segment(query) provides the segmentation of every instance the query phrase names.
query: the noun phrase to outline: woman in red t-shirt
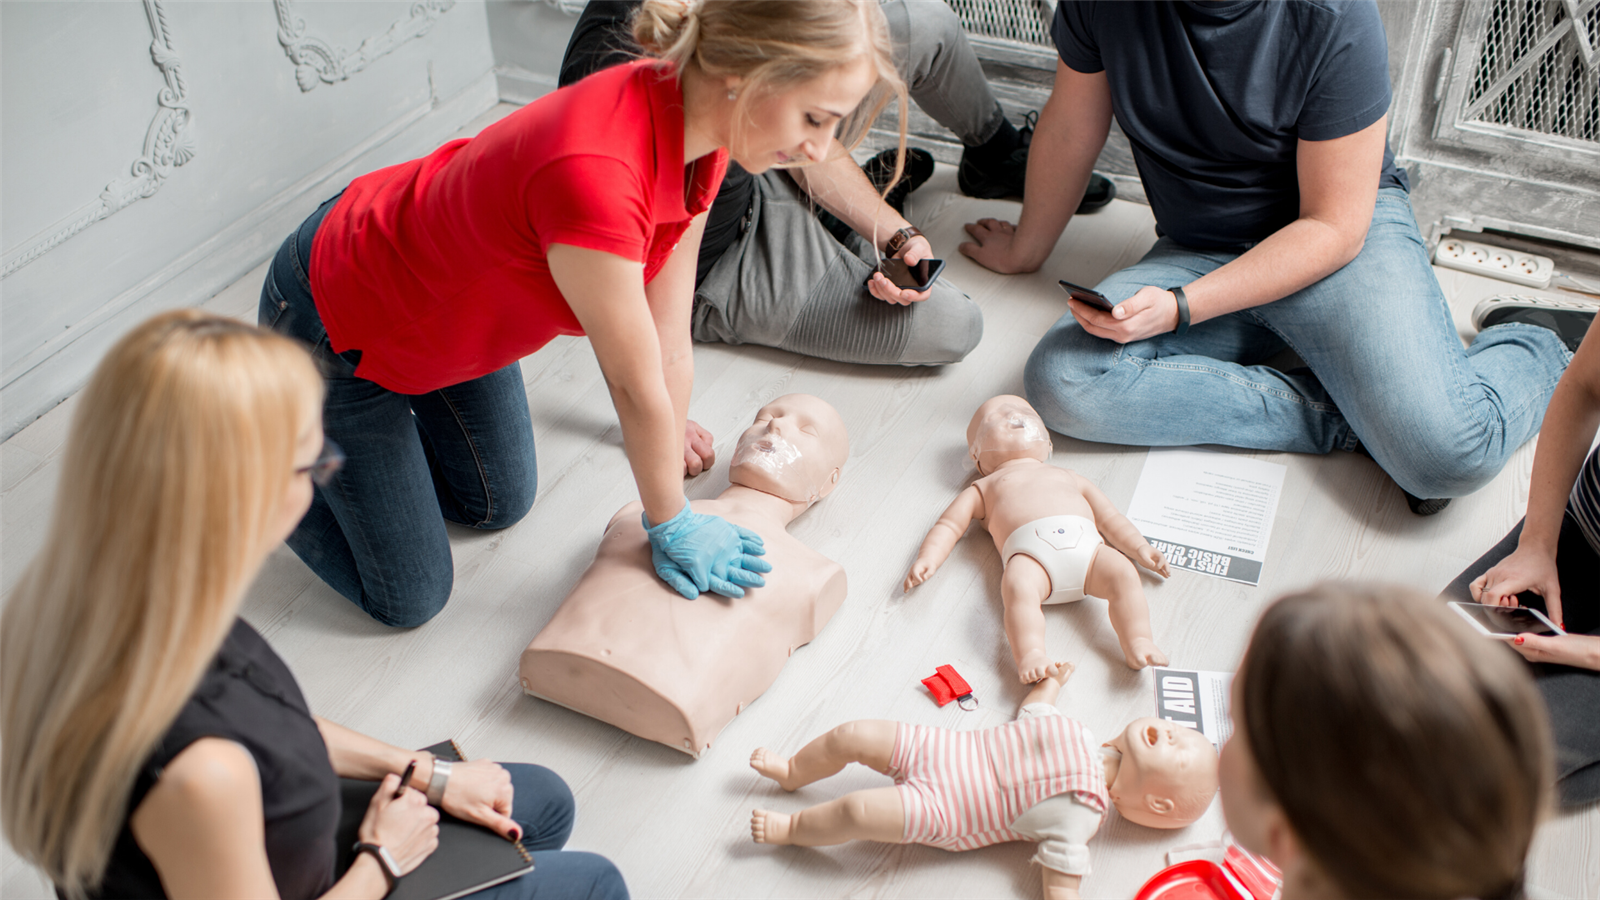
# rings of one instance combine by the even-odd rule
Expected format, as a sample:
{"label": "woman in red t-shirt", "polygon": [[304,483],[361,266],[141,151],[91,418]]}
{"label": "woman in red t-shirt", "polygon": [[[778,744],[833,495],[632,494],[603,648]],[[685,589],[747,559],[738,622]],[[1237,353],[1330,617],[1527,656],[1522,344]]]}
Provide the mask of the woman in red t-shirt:
{"label": "woman in red t-shirt", "polygon": [[448,143],[426,157],[370,173],[318,209],[281,247],[263,287],[260,322],[311,344],[329,379],[324,429],[349,458],[343,472],[317,495],[288,544],[321,578],[381,622],[410,627],[431,619],[449,598],[454,574],[444,520],[488,530],[513,525],[531,508],[537,479],[531,420],[518,361],[560,334],[587,334],[610,390],[641,499],[656,572],[687,598],[706,590],[738,597],[767,571],[759,536],[716,517],[692,512],[680,481],[711,463],[711,436],[686,417],[693,372],[690,318],[697,251],[707,209],[731,157],[751,172],[814,161],[858,139],[892,94],[906,92],[895,71],[886,24],[875,0],[646,0],[634,23],[635,37],[654,58],[610,69],[535,101],[470,138]]}

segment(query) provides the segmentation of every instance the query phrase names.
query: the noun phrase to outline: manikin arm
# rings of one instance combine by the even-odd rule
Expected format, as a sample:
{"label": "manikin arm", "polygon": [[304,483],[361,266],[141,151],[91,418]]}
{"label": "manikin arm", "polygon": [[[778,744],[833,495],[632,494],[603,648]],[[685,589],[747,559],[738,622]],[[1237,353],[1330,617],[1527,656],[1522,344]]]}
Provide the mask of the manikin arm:
{"label": "manikin arm", "polygon": [[[1025,707],[1035,703],[1055,703],[1066,681],[1072,674],[1075,668],[1070,662],[1059,662],[1051,667],[1044,678],[1035,683],[1023,700],[1021,706]],[[1046,900],[1078,900],[1081,876],[1069,874],[1041,865],[1041,874],[1043,881],[1043,894]]]}
{"label": "manikin arm", "polygon": [[928,579],[946,560],[956,544],[962,537],[974,518],[982,519],[986,517],[981,494],[975,484],[963,490],[944,512],[926,536],[915,560],[903,584],[903,590],[907,592]]}
{"label": "manikin arm", "polygon": [[1165,577],[1170,577],[1170,568],[1161,553],[1151,546],[1134,524],[1118,510],[1097,486],[1083,476],[1076,476],[1084,497],[1094,513],[1097,529],[1108,544],[1144,567]]}
{"label": "manikin arm", "polygon": [[1043,885],[1043,895],[1046,900],[1080,900],[1080,892],[1081,876],[1068,874],[1046,867],[1041,866],[1041,870]]}

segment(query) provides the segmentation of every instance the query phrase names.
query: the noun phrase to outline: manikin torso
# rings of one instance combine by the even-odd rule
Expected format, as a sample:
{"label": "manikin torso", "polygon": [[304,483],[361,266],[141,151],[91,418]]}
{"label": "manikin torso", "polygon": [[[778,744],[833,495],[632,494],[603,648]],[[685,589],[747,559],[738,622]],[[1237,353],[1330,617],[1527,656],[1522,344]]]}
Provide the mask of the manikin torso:
{"label": "manikin torso", "polygon": [[[594,559],[552,619],[522,654],[519,674],[524,691],[698,757],[730,720],[772,685],[793,650],[811,641],[839,608],[847,594],[844,568],[788,534],[787,523],[808,506],[768,492],[828,478],[827,487],[808,495],[813,501],[830,490],[849,448],[842,421],[824,401],[802,395],[790,395],[768,404],[742,439],[729,472],[734,483],[718,498],[691,502],[694,512],[718,516],[760,534],[771,569],[762,588],[747,588],[744,597],[733,599],[706,592],[693,601],[681,596],[654,573],[639,502],[626,505],[610,520]],[[741,460],[746,449],[769,450],[774,443],[796,454],[770,478]]]}
{"label": "manikin torso", "polygon": [[994,541],[997,551],[1003,551],[1004,542],[1017,528],[1046,517],[1062,515],[1075,515],[1094,521],[1094,515],[1080,485],[1081,477],[1074,472],[1032,459],[1023,458],[1004,463],[993,472],[976,480],[975,485],[982,497],[985,515],[982,522]]}

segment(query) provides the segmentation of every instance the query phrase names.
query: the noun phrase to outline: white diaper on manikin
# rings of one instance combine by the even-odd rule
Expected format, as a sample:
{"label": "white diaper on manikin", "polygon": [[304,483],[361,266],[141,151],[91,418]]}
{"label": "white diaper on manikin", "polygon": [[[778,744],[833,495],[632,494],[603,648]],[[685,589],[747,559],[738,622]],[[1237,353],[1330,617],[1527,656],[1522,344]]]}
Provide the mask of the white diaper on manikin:
{"label": "white diaper on manikin", "polygon": [[1003,565],[1008,566],[1012,557],[1020,553],[1030,556],[1042,566],[1050,578],[1052,593],[1043,601],[1046,605],[1073,602],[1083,599],[1085,580],[1096,551],[1104,542],[1091,520],[1077,515],[1062,515],[1039,519],[1017,528],[1005,541],[1002,552]]}

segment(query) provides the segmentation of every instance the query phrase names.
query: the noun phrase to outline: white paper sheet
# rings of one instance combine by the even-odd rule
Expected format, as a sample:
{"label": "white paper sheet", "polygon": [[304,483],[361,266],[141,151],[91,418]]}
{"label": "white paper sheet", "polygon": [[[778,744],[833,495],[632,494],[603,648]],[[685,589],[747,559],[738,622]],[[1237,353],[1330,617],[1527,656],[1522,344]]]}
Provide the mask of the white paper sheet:
{"label": "white paper sheet", "polygon": [[1156,667],[1154,673],[1157,717],[1198,730],[1219,749],[1232,733],[1231,713],[1229,708],[1231,686],[1234,675],[1230,672],[1180,670]]}
{"label": "white paper sheet", "polygon": [[1226,453],[1188,449],[1151,448],[1126,515],[1157,550],[1163,552],[1171,566],[1253,585],[1259,582],[1285,474],[1286,466]]}

